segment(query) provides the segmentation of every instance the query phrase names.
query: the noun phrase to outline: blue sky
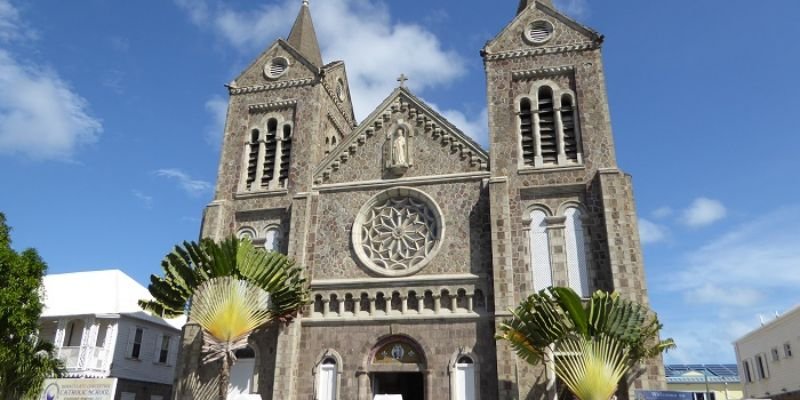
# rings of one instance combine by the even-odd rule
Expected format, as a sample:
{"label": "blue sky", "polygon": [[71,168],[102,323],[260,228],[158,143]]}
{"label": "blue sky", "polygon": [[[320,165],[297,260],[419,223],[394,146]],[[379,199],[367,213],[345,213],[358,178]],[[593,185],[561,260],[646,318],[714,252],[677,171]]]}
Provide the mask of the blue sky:
{"label": "blue sky", "polygon": [[[36,247],[53,273],[118,267],[144,284],[174,243],[197,239],[202,210],[213,194],[226,97],[223,85],[233,79],[256,55],[278,37],[286,37],[301,0],[226,1],[198,0],[115,2],[88,0],[77,2],[0,0],[0,211],[7,214],[17,248]],[[800,143],[794,110],[800,109],[800,74],[796,73],[800,54],[792,39],[800,35],[800,4],[794,0],[614,1],[556,0],[562,10],[605,35],[605,64],[619,164],[634,177],[652,303],[666,325],[664,334],[675,338],[680,348],[666,357],[669,362],[734,362],[731,340],[758,326],[759,315],[768,318],[800,302],[800,201],[795,183],[797,153]],[[410,77],[409,86],[482,144],[486,144],[485,83],[479,49],[513,17],[517,1],[403,0],[312,0],[312,11],[326,61],[345,59],[359,119],[392,90],[401,71]]]}

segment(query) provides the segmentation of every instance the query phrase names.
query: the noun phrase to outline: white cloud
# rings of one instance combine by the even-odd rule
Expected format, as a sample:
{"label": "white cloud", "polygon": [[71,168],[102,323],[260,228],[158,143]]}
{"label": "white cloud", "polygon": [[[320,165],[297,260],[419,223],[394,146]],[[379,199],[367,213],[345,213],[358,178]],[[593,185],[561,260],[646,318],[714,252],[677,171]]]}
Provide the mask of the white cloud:
{"label": "white cloud", "polygon": [[36,160],[53,159],[69,159],[80,146],[96,142],[102,132],[102,125],[99,120],[89,115],[87,101],[68,86],[54,71],[20,63],[8,52],[0,50],[0,153],[24,155]]}
{"label": "white cloud", "polygon": [[681,222],[690,227],[701,227],[709,225],[724,218],[727,214],[727,209],[720,201],[703,197],[701,197],[694,200],[692,204],[688,208],[683,211]]}
{"label": "white cloud", "polygon": [[152,196],[147,195],[142,192],[138,190],[132,190],[132,194],[143,203],[144,207],[148,209],[152,208],[153,203],[154,199]]}
{"label": "white cloud", "polygon": [[[407,86],[416,91],[450,83],[466,73],[464,60],[457,53],[443,48],[435,35],[420,25],[393,21],[386,5],[360,0],[328,0],[312,4],[312,13],[325,60],[330,61],[340,59],[346,62],[356,115],[362,119],[377,106],[397,85],[396,79],[402,72],[411,78]],[[177,4],[183,8],[195,24],[202,27],[210,27],[218,35],[245,54],[253,56],[278,37],[286,37],[299,9],[299,1],[285,0],[276,5],[266,5],[243,11],[235,10],[216,0],[176,0]]]}
{"label": "white cloud", "polygon": [[643,244],[647,244],[656,243],[665,240],[667,236],[667,229],[662,226],[640,217],[638,223],[639,229],[640,239]]}
{"label": "white cloud", "polygon": [[590,9],[587,0],[554,0],[554,4],[557,9],[563,12],[573,18],[580,19],[588,17],[590,13]]}
{"label": "white cloud", "polygon": [[666,218],[672,215],[673,215],[674,211],[673,209],[667,206],[662,206],[652,212],[652,216],[655,218],[660,219]]}
{"label": "white cloud", "polygon": [[674,361],[686,359],[693,362],[729,362],[733,356],[730,342],[758,326],[758,315],[771,315],[776,311],[782,311],[798,302],[797,289],[800,284],[800,232],[796,227],[800,224],[800,206],[792,206],[779,209],[756,218],[731,230],[715,239],[690,251],[674,261],[674,265],[660,269],[665,275],[651,279],[650,283],[662,282],[651,289],[666,291],[668,300],[681,305],[660,311],[667,330],[664,334],[674,336],[679,346]]}
{"label": "white cloud", "polygon": [[208,143],[217,148],[221,146],[228,106],[228,101],[220,96],[215,96],[205,102],[206,111],[211,115],[211,123],[207,129],[207,136],[206,136]]}
{"label": "white cloud", "polygon": [[35,36],[35,32],[28,28],[24,22],[21,19],[18,9],[11,4],[10,0],[0,0],[0,42],[10,41],[15,39],[34,38]]}
{"label": "white cloud", "polygon": [[211,191],[213,187],[210,182],[194,179],[183,171],[174,168],[172,169],[160,169],[154,172],[158,176],[176,180],[180,188],[190,195],[196,197]]}
{"label": "white cloud", "polygon": [[438,107],[430,103],[427,103],[443,116],[451,123],[461,130],[467,135],[484,147],[488,146],[488,110],[486,107],[478,113],[474,113],[466,114],[457,110],[439,110]]}

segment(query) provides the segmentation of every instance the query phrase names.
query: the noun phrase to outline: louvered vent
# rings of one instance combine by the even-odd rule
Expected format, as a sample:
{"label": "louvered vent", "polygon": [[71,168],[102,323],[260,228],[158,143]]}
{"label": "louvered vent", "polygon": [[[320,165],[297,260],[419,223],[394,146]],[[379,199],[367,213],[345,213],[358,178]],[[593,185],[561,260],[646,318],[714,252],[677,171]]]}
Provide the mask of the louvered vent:
{"label": "louvered vent", "polygon": [[554,30],[553,26],[550,22],[542,20],[538,20],[531,23],[526,31],[526,36],[531,42],[538,43],[543,43],[551,38]]}
{"label": "louvered vent", "polygon": [[280,158],[279,175],[280,186],[286,189],[288,180],[292,144],[291,135],[291,126],[287,124],[283,128],[283,136],[282,149]]}
{"label": "louvered vent", "polygon": [[575,115],[576,115],[573,100],[570,95],[562,95],[561,113],[561,117],[563,129],[565,153],[568,160],[575,162],[578,162],[578,142],[577,137]]}
{"label": "louvered vent", "polygon": [[550,87],[544,86],[540,88],[538,93],[539,129],[541,148],[541,153],[542,159],[545,164],[555,164],[558,159],[557,133],[555,129],[555,117],[553,99],[553,92]]}
{"label": "louvered vent", "polygon": [[257,170],[257,166],[259,147],[259,131],[255,128],[251,133],[250,141],[248,143],[248,147],[249,151],[248,155],[247,174],[246,187],[251,189],[251,186],[256,179]]}
{"label": "louvered vent", "polygon": [[531,103],[529,99],[526,98],[521,100],[520,105],[520,135],[522,154],[522,158],[525,165],[533,166],[535,157],[535,145],[533,129],[533,120],[531,108]]}
{"label": "louvered vent", "polygon": [[276,57],[271,60],[265,67],[265,74],[270,78],[274,79],[279,77],[283,75],[288,69],[289,64],[287,59],[282,57]]}
{"label": "louvered vent", "polygon": [[276,154],[277,150],[277,142],[276,138],[277,132],[277,120],[273,119],[270,119],[267,124],[267,133],[265,141],[265,149],[262,179],[261,183],[262,187],[268,187],[274,175]]}

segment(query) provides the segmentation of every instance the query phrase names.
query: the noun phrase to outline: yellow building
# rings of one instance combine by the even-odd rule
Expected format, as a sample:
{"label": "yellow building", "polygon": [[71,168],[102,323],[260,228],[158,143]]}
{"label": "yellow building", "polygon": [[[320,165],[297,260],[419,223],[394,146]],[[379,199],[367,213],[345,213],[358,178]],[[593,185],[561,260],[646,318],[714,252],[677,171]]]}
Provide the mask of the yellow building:
{"label": "yellow building", "polygon": [[[739,400],[744,398],[743,388],[738,373],[738,367],[734,364],[674,364],[665,366],[667,385],[667,390],[675,392],[691,392],[694,400]],[[710,395],[706,399],[706,393]]]}

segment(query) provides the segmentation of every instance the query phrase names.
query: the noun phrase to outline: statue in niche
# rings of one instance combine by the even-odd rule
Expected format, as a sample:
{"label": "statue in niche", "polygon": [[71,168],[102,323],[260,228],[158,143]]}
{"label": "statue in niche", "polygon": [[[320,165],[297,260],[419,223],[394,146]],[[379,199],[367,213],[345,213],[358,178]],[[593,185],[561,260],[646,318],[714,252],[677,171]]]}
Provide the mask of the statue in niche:
{"label": "statue in niche", "polygon": [[410,131],[405,127],[401,125],[386,136],[386,142],[384,145],[384,166],[387,171],[395,175],[401,175],[411,166],[410,149],[411,138]]}

